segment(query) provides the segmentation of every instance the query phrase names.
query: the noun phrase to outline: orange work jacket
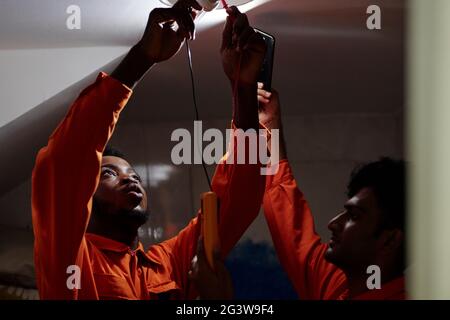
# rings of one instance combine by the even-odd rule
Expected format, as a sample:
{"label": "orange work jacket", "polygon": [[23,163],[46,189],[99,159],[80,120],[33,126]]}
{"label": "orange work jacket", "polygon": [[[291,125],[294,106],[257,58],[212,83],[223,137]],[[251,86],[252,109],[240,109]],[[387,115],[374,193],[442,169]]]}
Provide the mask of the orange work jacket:
{"label": "orange work jacket", "polygon": [[[280,160],[279,169],[275,176],[267,176],[264,200],[264,212],[280,262],[287,273],[300,299],[329,299],[340,300],[348,298],[348,289],[344,272],[332,264],[326,261],[324,257],[328,246],[322,242],[320,237],[315,230],[313,217],[307,202],[298,187],[289,164],[287,160]],[[388,299],[405,299],[404,277],[400,277],[382,285],[381,289],[370,290],[352,299],[375,299],[379,300]]]}
{"label": "orange work jacket", "polygon": [[[99,182],[102,153],[113,132],[121,111],[125,106],[132,93],[130,89],[108,75],[101,73],[94,84],[85,89],[71,107],[67,115],[50,137],[48,143],[38,154],[32,176],[32,214],[35,239],[34,254],[38,290],[41,299],[177,299],[195,298],[187,276],[200,231],[199,220],[197,216],[175,237],[144,250],[141,243],[135,251],[116,241],[86,232],[92,208],[93,196]],[[217,167],[211,186],[220,199],[220,213],[219,233],[223,257],[229,252],[259,212],[264,190],[264,177],[260,175],[260,164],[227,164],[225,157]],[[79,290],[72,276],[76,274],[76,268],[80,268]]]}

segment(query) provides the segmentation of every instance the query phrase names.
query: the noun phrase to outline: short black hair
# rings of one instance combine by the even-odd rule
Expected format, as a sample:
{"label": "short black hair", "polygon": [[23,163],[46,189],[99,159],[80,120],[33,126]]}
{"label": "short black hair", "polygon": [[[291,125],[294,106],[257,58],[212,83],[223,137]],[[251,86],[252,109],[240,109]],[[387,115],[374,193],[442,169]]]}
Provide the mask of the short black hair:
{"label": "short black hair", "polygon": [[374,193],[383,215],[381,222],[380,229],[398,229],[405,232],[405,220],[406,212],[405,201],[406,185],[405,176],[406,166],[404,160],[396,160],[383,156],[380,160],[356,167],[351,174],[350,181],[347,187],[347,194],[350,199],[363,188],[367,187],[371,189]]}
{"label": "short black hair", "polygon": [[110,145],[107,145],[104,150],[103,153],[103,157],[106,156],[113,156],[121,158],[126,160],[125,154],[123,153],[118,149]]}

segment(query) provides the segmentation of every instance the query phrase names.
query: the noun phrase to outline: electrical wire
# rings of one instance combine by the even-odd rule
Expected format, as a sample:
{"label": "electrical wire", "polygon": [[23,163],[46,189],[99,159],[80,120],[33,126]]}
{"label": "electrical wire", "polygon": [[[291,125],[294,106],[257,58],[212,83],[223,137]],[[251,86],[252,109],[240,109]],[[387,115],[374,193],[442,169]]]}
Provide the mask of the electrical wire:
{"label": "electrical wire", "polygon": [[226,8],[226,11],[229,7],[226,1],[225,0],[221,0],[222,4],[225,10]]}
{"label": "electrical wire", "polygon": [[[186,41],[186,46],[191,82],[193,102],[195,111],[195,120],[200,121],[199,113],[197,104],[196,91],[194,76],[191,51],[188,38]],[[237,92],[239,80],[241,65],[242,54],[239,54],[239,56],[234,86],[234,90],[233,103],[237,106],[237,98],[238,93]],[[212,184],[203,159],[203,154],[201,150],[197,150],[200,154],[201,158],[201,162],[207,181],[210,191],[212,191]],[[224,8],[227,9],[230,8],[225,0],[221,0]]]}
{"label": "electrical wire", "polygon": [[[189,65],[191,82],[192,90],[193,101],[195,112],[195,119],[196,121],[200,121],[198,109],[197,104],[196,93],[196,89],[195,85],[193,67],[192,60],[192,56],[188,39],[186,39],[186,43],[187,53]],[[200,149],[196,151],[200,152],[201,158],[201,162],[207,181],[210,191],[212,191],[212,184],[203,159],[203,154]]]}

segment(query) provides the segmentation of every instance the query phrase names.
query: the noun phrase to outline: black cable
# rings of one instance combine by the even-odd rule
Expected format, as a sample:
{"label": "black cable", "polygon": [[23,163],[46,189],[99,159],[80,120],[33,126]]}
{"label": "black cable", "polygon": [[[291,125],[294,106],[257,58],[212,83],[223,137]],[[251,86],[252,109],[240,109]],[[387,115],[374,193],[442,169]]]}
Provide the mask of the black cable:
{"label": "black cable", "polygon": [[[192,61],[192,57],[190,48],[189,44],[189,40],[186,39],[186,45],[188,58],[190,73],[192,88],[193,101],[195,110],[195,117],[196,121],[200,121],[199,118],[199,114],[197,104],[196,93],[194,77],[193,70]],[[200,151],[201,159],[201,163],[207,180],[210,191],[212,191],[212,187],[210,178],[207,171],[205,164],[203,160],[203,154],[200,149],[196,151]]]}

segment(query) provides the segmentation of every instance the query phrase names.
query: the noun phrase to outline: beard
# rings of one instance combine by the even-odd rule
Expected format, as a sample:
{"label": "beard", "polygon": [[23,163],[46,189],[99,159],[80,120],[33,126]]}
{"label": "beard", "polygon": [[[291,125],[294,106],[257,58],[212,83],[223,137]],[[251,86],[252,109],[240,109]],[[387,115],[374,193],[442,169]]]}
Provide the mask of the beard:
{"label": "beard", "polygon": [[336,259],[337,261],[335,254],[335,250],[333,250],[333,248],[328,247],[325,253],[324,257],[326,261],[332,263],[332,264],[336,264]]}
{"label": "beard", "polygon": [[147,222],[149,218],[150,214],[149,210],[144,210],[141,206],[137,206],[132,209],[125,209],[113,210],[110,205],[99,200],[94,197],[93,202],[92,209],[92,213],[97,219],[107,221],[110,223],[115,223],[139,227]]}
{"label": "beard", "polygon": [[126,221],[136,225],[140,226],[144,224],[148,221],[150,214],[149,215],[149,210],[144,210],[140,207],[137,207],[131,210],[123,210],[118,213],[118,217],[122,218]]}
{"label": "beard", "polygon": [[348,245],[344,247],[340,244],[332,248],[328,247],[325,253],[324,257],[326,261],[334,265],[340,269],[347,273],[349,272],[355,274],[366,274],[367,267],[377,263],[374,261],[375,253],[369,253],[367,247],[349,247]]}
{"label": "beard", "polygon": [[333,247],[329,247],[331,246],[329,244],[328,247],[324,255],[325,260],[330,263],[343,270],[345,270],[349,267],[349,263],[348,258],[353,256],[345,253],[340,245],[341,244],[337,244]]}

